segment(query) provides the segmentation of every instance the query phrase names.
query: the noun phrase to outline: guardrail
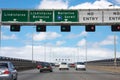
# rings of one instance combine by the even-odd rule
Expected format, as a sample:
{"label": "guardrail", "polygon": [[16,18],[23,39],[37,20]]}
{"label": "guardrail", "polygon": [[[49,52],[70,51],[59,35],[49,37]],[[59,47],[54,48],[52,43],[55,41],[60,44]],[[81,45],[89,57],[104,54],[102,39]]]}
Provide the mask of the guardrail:
{"label": "guardrail", "polygon": [[[106,59],[100,60],[88,61],[87,64],[90,65],[103,66],[114,66],[114,59],[113,58],[111,59]],[[120,66],[120,58],[117,58],[116,61],[117,66]]]}
{"label": "guardrail", "polygon": [[0,61],[8,61],[12,62],[18,71],[30,69],[36,68],[37,64],[35,64],[39,61],[34,61],[34,62],[30,60],[22,59],[15,58],[5,57],[0,56]]}

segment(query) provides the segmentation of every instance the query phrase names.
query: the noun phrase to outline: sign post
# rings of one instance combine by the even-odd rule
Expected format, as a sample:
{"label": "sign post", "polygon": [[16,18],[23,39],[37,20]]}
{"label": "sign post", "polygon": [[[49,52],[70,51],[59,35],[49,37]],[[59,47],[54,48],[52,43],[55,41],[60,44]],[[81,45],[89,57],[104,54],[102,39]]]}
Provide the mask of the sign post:
{"label": "sign post", "polygon": [[78,19],[78,10],[55,10],[54,13],[54,22],[79,22]]}

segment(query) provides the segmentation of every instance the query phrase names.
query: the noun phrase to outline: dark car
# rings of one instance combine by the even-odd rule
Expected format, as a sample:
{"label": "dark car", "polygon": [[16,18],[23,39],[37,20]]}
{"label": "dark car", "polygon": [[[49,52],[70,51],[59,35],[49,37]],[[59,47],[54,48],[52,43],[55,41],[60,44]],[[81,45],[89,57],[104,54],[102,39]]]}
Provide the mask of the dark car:
{"label": "dark car", "polygon": [[39,72],[48,71],[53,72],[53,70],[51,64],[47,62],[42,62],[38,63],[37,68],[41,71]]}
{"label": "dark car", "polygon": [[11,62],[1,61],[0,62],[0,80],[17,80],[17,71],[14,66]]}
{"label": "dark car", "polygon": [[54,67],[55,69],[55,63],[50,63],[53,69]]}
{"label": "dark car", "polygon": [[69,67],[74,68],[75,67],[75,63],[69,63]]}

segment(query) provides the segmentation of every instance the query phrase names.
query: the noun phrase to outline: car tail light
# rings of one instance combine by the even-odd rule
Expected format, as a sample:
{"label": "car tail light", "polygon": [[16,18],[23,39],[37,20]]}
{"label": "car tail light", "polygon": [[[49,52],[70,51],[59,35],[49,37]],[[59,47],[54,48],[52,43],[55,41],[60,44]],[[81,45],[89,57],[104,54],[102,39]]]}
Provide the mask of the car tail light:
{"label": "car tail light", "polygon": [[10,71],[9,70],[5,70],[3,74],[10,74]]}
{"label": "car tail light", "polygon": [[51,66],[47,67],[50,69],[51,69]]}
{"label": "car tail light", "polygon": [[40,65],[37,66],[38,70],[39,69],[43,67]]}

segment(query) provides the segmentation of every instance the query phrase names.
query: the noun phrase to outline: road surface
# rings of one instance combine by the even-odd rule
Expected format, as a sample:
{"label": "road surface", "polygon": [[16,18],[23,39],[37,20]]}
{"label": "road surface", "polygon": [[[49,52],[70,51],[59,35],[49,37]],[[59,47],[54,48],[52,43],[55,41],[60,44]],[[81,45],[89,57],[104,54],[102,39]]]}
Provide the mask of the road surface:
{"label": "road surface", "polygon": [[37,69],[31,70],[20,72],[18,74],[18,80],[120,80],[120,73],[114,73],[102,71],[91,70],[83,71],[77,71],[73,69],[75,68],[70,68],[70,70],[64,70],[60,71],[58,70],[60,69],[56,68],[55,67],[54,72],[46,72],[40,73]]}

